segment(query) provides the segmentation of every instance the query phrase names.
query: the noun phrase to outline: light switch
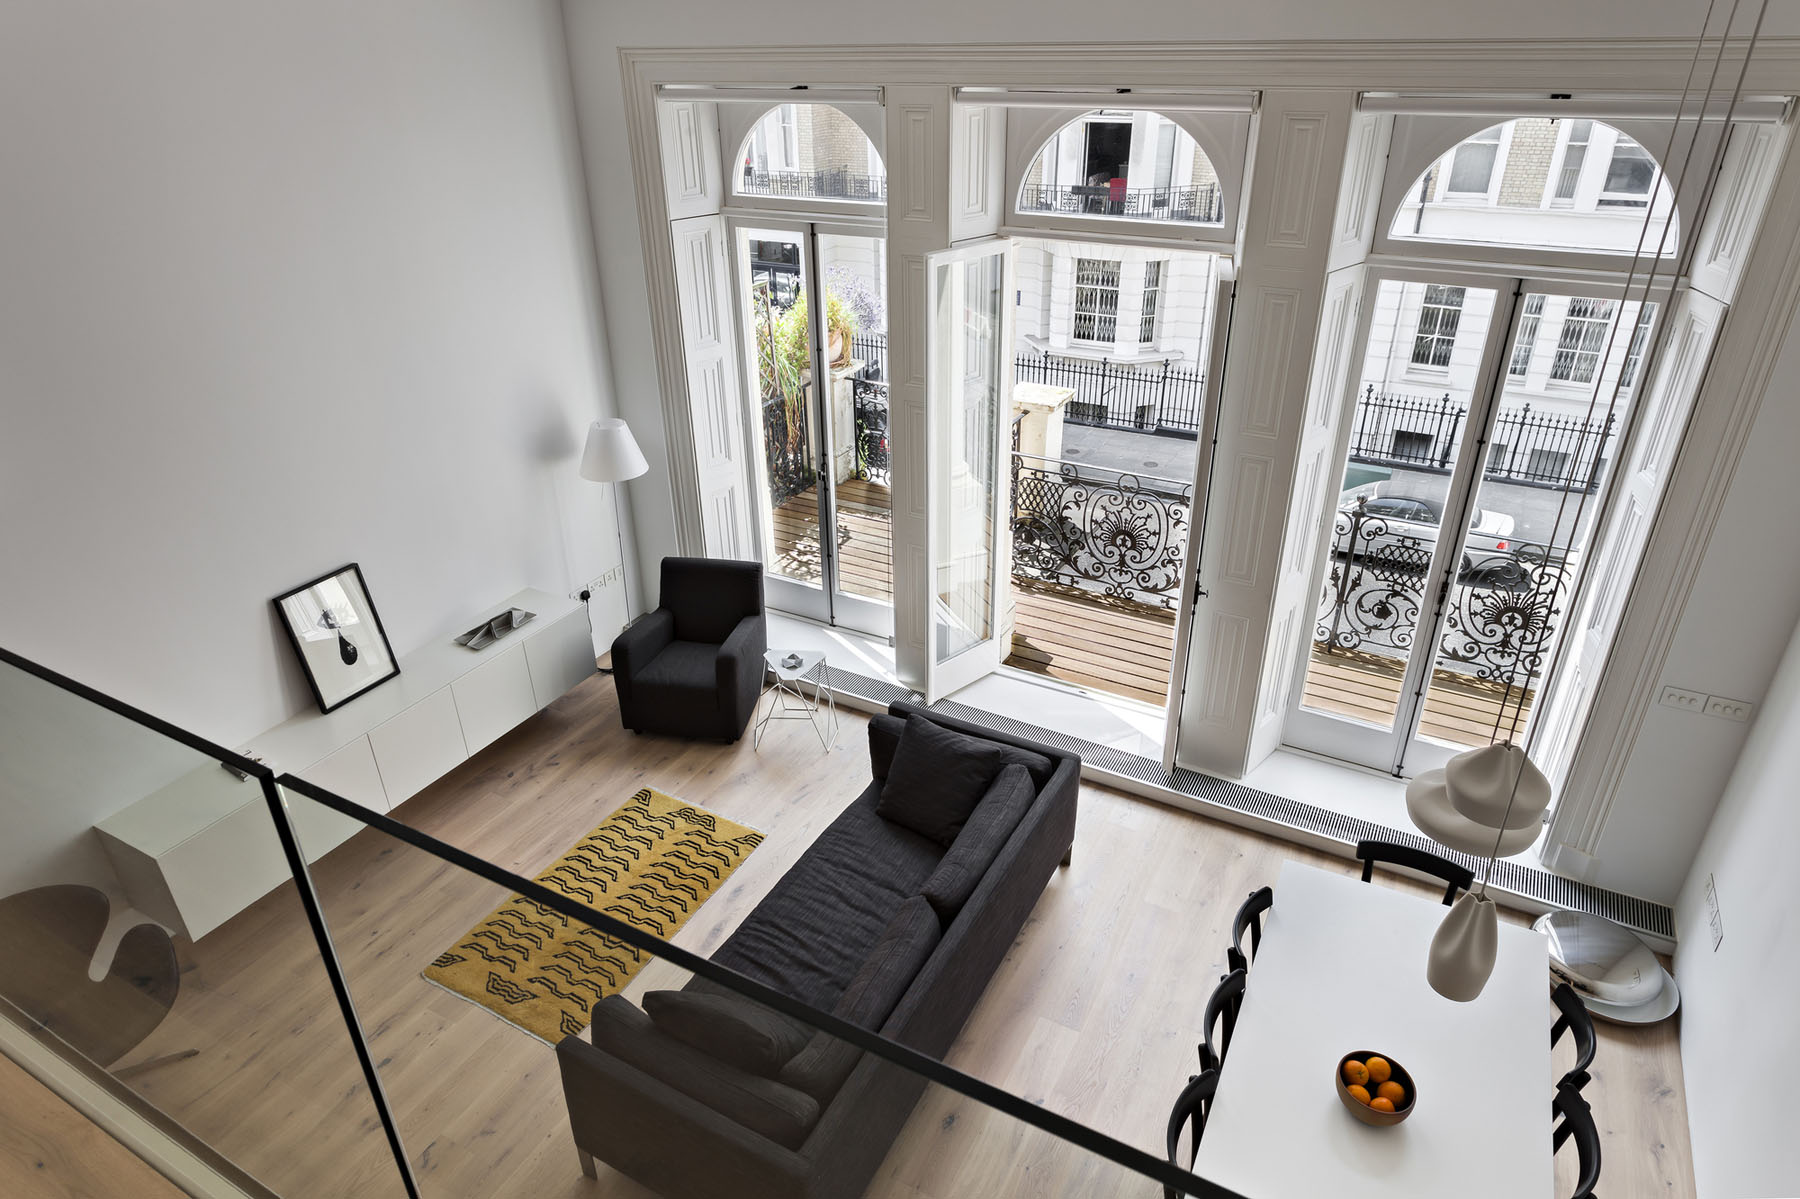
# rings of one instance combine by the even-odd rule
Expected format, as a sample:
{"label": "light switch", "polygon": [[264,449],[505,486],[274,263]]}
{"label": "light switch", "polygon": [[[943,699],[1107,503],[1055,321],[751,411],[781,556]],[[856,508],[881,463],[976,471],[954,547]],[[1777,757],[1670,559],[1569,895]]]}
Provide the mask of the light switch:
{"label": "light switch", "polygon": [[1703,711],[1706,715],[1715,716],[1734,721],[1742,722],[1748,719],[1753,705],[1748,702],[1719,696],[1707,696]]}
{"label": "light switch", "polygon": [[1700,713],[1705,706],[1708,697],[1701,693],[1671,686],[1664,687],[1658,698],[1658,704],[1679,710]]}

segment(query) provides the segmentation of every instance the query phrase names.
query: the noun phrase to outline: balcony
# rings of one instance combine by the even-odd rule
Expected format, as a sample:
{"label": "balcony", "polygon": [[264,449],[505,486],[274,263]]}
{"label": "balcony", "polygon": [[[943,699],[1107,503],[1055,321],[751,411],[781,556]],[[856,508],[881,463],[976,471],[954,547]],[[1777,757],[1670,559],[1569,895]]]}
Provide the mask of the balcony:
{"label": "balcony", "polygon": [[886,181],[884,176],[856,172],[840,167],[811,170],[744,170],[739,177],[738,194],[791,198],[836,199],[880,203],[886,200]]}
{"label": "balcony", "polygon": [[1128,188],[1109,185],[1027,186],[1021,190],[1019,212],[1064,215],[1091,215],[1200,224],[1219,224],[1222,220],[1222,200],[1217,183],[1198,186],[1147,188]]}

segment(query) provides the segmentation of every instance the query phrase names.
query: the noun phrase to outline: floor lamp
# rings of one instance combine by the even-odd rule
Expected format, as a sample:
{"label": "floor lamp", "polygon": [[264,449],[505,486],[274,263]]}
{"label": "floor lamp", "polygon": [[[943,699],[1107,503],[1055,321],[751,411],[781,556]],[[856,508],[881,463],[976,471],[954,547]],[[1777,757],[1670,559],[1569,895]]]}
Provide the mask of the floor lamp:
{"label": "floor lamp", "polygon": [[[589,428],[580,467],[581,478],[594,482],[611,484],[620,557],[621,580],[626,586],[627,625],[631,618],[628,577],[622,531],[622,519],[617,499],[619,483],[645,475],[649,466],[625,421],[618,418],[606,418],[592,422]],[[584,603],[589,596],[583,592]]]}

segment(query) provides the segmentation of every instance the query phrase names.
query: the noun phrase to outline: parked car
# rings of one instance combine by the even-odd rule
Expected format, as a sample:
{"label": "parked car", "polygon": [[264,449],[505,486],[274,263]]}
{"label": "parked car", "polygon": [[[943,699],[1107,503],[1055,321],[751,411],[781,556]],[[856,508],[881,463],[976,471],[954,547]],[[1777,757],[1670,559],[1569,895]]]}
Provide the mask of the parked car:
{"label": "parked car", "polygon": [[[1394,569],[1425,573],[1443,521],[1443,499],[1402,489],[1391,481],[1376,481],[1349,489],[1340,494],[1338,554],[1355,556]],[[1521,565],[1521,557],[1529,561],[1529,550],[1510,540],[1516,522],[1510,514],[1479,508],[1462,548],[1458,581],[1470,586],[1529,588],[1529,572]],[[1356,545],[1348,544],[1351,529],[1356,532]]]}

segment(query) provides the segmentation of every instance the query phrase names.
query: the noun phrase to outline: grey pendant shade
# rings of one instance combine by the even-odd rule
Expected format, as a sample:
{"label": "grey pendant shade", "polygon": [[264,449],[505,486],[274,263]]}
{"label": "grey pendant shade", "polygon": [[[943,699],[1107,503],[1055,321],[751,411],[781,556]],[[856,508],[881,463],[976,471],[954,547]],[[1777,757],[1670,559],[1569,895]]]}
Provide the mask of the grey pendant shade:
{"label": "grey pendant shade", "polygon": [[[1453,756],[1443,769],[1424,772],[1407,785],[1406,798],[1409,815],[1417,827],[1442,845],[1487,859],[1488,873],[1496,856],[1519,854],[1535,842],[1551,797],[1550,783],[1520,747],[1507,743],[1482,747]],[[1493,968],[1497,949],[1497,915],[1494,903],[1486,895],[1486,873],[1479,891],[1464,893],[1448,913],[1433,940],[1427,966],[1427,980],[1438,993],[1459,1003],[1479,997]]]}

